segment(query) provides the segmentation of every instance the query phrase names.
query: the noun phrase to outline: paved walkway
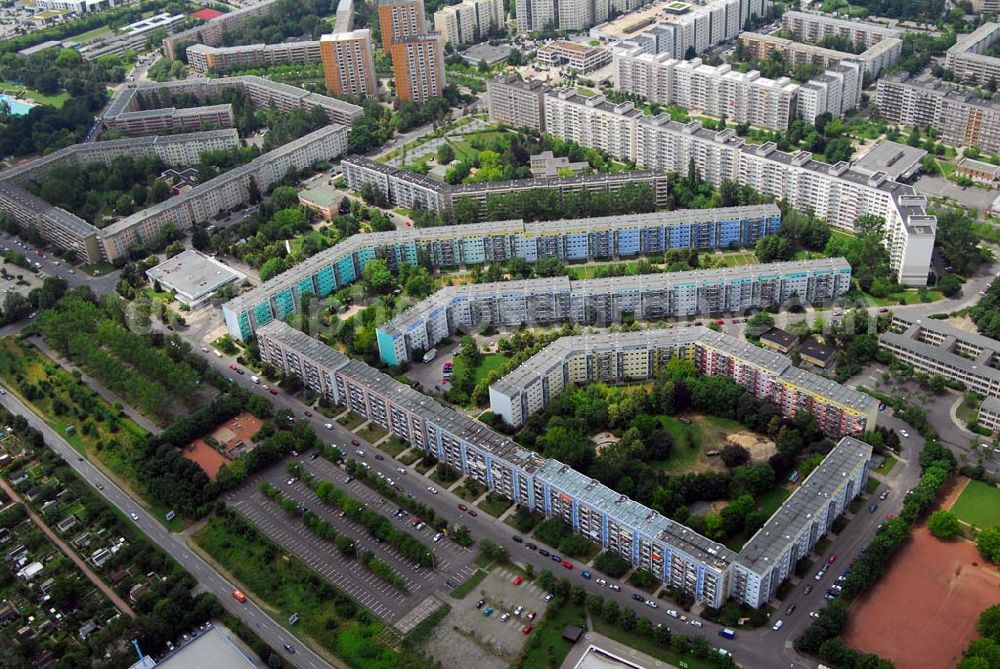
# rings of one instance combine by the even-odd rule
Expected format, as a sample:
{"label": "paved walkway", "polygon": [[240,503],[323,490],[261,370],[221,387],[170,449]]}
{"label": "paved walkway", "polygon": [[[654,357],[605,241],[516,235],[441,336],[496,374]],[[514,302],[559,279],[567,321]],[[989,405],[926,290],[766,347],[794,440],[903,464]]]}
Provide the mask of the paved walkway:
{"label": "paved walkway", "polygon": [[28,516],[43,532],[84,574],[99,590],[108,597],[121,612],[134,619],[138,616],[126,602],[113,591],[98,575],[91,570],[84,560],[67,545],[20,497],[16,492],[4,479],[0,479],[0,487],[14,502],[22,504]]}

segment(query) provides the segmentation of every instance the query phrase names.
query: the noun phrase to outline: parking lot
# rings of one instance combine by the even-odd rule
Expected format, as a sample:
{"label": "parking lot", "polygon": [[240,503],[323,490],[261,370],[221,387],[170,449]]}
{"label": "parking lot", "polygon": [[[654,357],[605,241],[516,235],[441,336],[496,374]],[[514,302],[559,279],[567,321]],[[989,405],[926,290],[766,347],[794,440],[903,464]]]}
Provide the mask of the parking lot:
{"label": "parking lot", "polygon": [[[232,506],[282,546],[304,561],[309,567],[387,622],[396,623],[438,588],[445,587],[447,579],[459,584],[474,572],[473,553],[447,540],[432,542],[434,532],[429,526],[418,532],[410,524],[412,517],[395,518],[393,514],[397,507],[357,480],[345,485],[347,474],[326,460],[304,458],[304,468],[319,478],[331,481],[346,489],[352,496],[374,509],[384,510],[397,526],[416,536],[433,550],[436,563],[435,570],[418,568],[387,543],[377,544],[365,528],[322,503],[308,486],[300,480],[291,485],[283,464],[276,465],[253,477],[226,499]],[[343,557],[327,542],[309,531],[299,519],[290,519],[280,506],[264,496],[259,487],[264,480],[276,487],[286,496],[303,504],[311,511],[333,525],[338,532],[355,540],[359,551],[370,550],[393,567],[407,582],[407,592],[402,591],[376,577],[356,560]]]}
{"label": "parking lot", "polygon": [[[478,669],[502,669],[514,662],[531,633],[525,635],[522,630],[525,625],[532,625],[542,617],[548,604],[544,599],[547,593],[538,586],[526,581],[517,586],[513,585],[516,573],[498,567],[483,581],[477,589],[452,605],[452,611],[438,628],[432,641],[428,646],[444,666],[474,666]],[[531,611],[537,612],[534,622],[526,620]],[[453,630],[457,627],[467,633],[472,639]],[[481,608],[476,607],[480,598],[486,600]],[[522,609],[520,616],[513,615],[519,605]],[[506,612],[512,614],[505,622],[501,619]],[[489,608],[494,609],[489,616],[483,615]]]}

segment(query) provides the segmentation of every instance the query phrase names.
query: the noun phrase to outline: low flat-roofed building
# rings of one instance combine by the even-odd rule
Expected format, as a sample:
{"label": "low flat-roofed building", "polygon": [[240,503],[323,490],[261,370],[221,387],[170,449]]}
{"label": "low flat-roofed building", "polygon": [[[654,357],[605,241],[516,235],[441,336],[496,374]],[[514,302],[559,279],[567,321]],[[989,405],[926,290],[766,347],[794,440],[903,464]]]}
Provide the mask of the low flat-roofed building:
{"label": "low flat-roofed building", "polygon": [[938,374],[947,379],[965,384],[966,388],[986,397],[1000,397],[1000,371],[995,366],[1000,358],[1000,342],[981,335],[963,330],[934,319],[912,319],[895,314],[888,330],[879,336],[879,347],[891,353],[902,362],[912,365],[916,370],[929,374]]}
{"label": "low flat-roofed building", "polygon": [[[255,669],[258,665],[243,653],[234,641],[218,627],[214,626],[207,631],[180,647],[157,662],[155,666],[161,669]],[[139,660],[130,669],[140,669],[151,666]]]}
{"label": "low flat-roofed building", "polygon": [[491,67],[507,59],[510,55],[512,51],[512,47],[504,44],[492,45],[485,42],[470,47],[460,54],[467,63],[473,66],[478,66],[480,62],[484,61]]}
{"label": "low flat-roofed building", "polygon": [[318,188],[306,189],[299,192],[298,196],[300,204],[311,210],[318,212],[328,221],[338,214],[339,208],[342,198],[335,195],[331,190],[321,187]]}
{"label": "low flat-roofed building", "polygon": [[537,51],[538,60],[549,65],[556,65],[565,64],[568,68],[584,74],[597,69],[611,62],[612,58],[611,52],[603,48],[590,46],[565,40],[556,40],[547,44]]}
{"label": "low flat-roofed building", "polygon": [[803,361],[820,368],[825,369],[833,358],[836,352],[835,348],[819,341],[813,337],[809,337],[800,343],[798,350]]}
{"label": "low flat-roofed building", "polygon": [[995,432],[1000,430],[1000,399],[993,397],[987,397],[981,404],[979,410],[977,420],[978,424]]}
{"label": "low flat-roofed building", "polygon": [[955,173],[958,177],[966,177],[977,183],[986,185],[996,188],[1000,179],[1000,166],[994,165],[993,164],[967,158],[963,158],[957,163]]}
{"label": "low flat-roofed building", "polygon": [[179,301],[193,308],[201,305],[218,289],[230,283],[244,280],[244,276],[216,260],[195,250],[187,250],[146,271],[148,279],[159,283],[164,288],[172,292]]}
{"label": "low flat-roofed building", "polygon": [[928,151],[888,140],[884,140],[874,145],[866,154],[853,163],[853,168],[864,174],[873,175],[880,172],[885,174],[891,179],[898,181],[907,181],[918,173],[921,167],[922,161]]}
{"label": "low flat-roofed building", "polygon": [[790,352],[798,340],[797,336],[776,327],[772,328],[760,336],[761,344],[766,347],[786,354]]}

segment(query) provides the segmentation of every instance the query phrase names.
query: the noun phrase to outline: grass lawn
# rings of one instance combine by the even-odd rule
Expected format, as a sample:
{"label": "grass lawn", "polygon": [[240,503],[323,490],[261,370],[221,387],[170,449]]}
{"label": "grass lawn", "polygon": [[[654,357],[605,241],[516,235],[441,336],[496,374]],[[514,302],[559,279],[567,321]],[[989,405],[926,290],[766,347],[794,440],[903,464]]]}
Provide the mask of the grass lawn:
{"label": "grass lawn", "polygon": [[467,483],[464,483],[456,488],[453,492],[464,500],[471,502],[479,498],[483,493],[477,489],[475,490],[471,490],[467,487]]}
{"label": "grass lawn", "polygon": [[670,458],[657,464],[659,468],[674,472],[683,472],[704,470],[709,468],[707,458],[702,453],[711,450],[721,450],[726,443],[727,436],[732,433],[746,431],[745,427],[735,421],[713,416],[691,414],[684,417],[692,422],[687,424],[673,416],[661,416],[660,419],[665,431],[669,433],[675,443]]}
{"label": "grass lawn", "polygon": [[765,512],[770,517],[791,494],[787,488],[779,485],[763,495],[757,501],[758,509]]}
{"label": "grass lawn", "polygon": [[40,104],[52,106],[58,108],[63,106],[70,96],[66,91],[53,95],[47,95],[33,89],[27,88],[19,84],[6,82],[0,82],[0,92],[6,93],[23,98],[30,98]]}
{"label": "grass lawn", "polygon": [[417,449],[416,449],[398,458],[399,461],[408,466],[419,460],[423,457],[423,453]]}
{"label": "grass lawn", "polygon": [[451,598],[460,599],[465,597],[474,590],[487,576],[488,572],[482,569],[476,569],[478,570],[450,593]]}
{"label": "grass lawn", "polygon": [[364,423],[366,419],[364,417],[352,412],[338,419],[337,422],[341,425],[352,431],[357,427]]}
{"label": "grass lawn", "polygon": [[386,436],[388,432],[380,426],[372,422],[362,429],[357,432],[358,436],[370,443],[373,443]]}
{"label": "grass lawn", "polygon": [[692,669],[710,669],[715,666],[711,661],[699,659],[690,654],[678,654],[668,647],[662,646],[654,640],[635,633],[626,631],[616,626],[608,625],[598,616],[592,616],[594,631],[626,645],[631,648],[677,667],[683,666]]}
{"label": "grass lawn", "polygon": [[962,402],[957,409],[956,412],[958,419],[967,425],[972,422],[978,419],[979,401],[971,401],[967,398],[964,397]]}
{"label": "grass lawn", "polygon": [[596,278],[598,272],[601,268],[624,267],[626,276],[635,274],[639,266],[639,262],[620,262],[618,263],[602,263],[588,264],[577,266],[571,266],[567,268],[567,274],[571,279],[580,280]]}
{"label": "grass lawn", "polygon": [[889,474],[895,466],[897,462],[896,458],[888,454],[885,461],[881,467],[875,470],[875,474],[876,473],[884,476]]}
{"label": "grass lawn", "polygon": [[548,610],[532,634],[532,638],[523,650],[522,669],[547,669],[560,666],[574,645],[562,638],[563,630],[570,625],[587,629],[585,610],[581,606],[565,605],[557,608],[553,607]]}
{"label": "grass lawn", "polygon": [[[473,372],[474,384],[478,384],[486,379],[487,375],[492,371],[501,367],[508,359],[505,355],[494,354],[481,355],[481,362]],[[452,375],[453,382],[468,373],[468,369],[466,364],[461,355],[456,355],[454,359],[454,365]]]}
{"label": "grass lawn", "polygon": [[409,447],[409,445],[398,438],[398,437],[394,436],[378,446],[379,450],[383,451],[395,458]]}
{"label": "grass lawn", "polygon": [[1000,490],[980,481],[971,480],[952,507],[952,510],[960,520],[980,528],[986,528],[1000,525]]}
{"label": "grass lawn", "polygon": [[873,493],[879,488],[881,484],[880,480],[873,477],[870,477],[866,483],[866,492],[869,494]]}
{"label": "grass lawn", "polygon": [[495,517],[498,517],[504,513],[513,503],[508,500],[498,496],[491,500],[489,496],[477,506],[482,510]]}
{"label": "grass lawn", "polygon": [[73,40],[81,42],[91,40],[97,37],[111,32],[111,28],[108,26],[102,26],[73,37]]}
{"label": "grass lawn", "polygon": [[416,471],[422,475],[426,475],[431,468],[435,466],[434,461],[429,462],[425,459],[418,462],[415,466]]}
{"label": "grass lawn", "polygon": [[104,276],[111,272],[115,271],[116,268],[111,264],[104,261],[101,261],[96,263],[81,265],[80,270],[93,276]]}

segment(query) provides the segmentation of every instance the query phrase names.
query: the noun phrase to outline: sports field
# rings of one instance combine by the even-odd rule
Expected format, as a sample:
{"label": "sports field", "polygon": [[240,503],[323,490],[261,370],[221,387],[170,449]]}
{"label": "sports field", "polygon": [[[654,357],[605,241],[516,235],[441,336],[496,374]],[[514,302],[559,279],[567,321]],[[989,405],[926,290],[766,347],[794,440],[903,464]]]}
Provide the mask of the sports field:
{"label": "sports field", "polygon": [[980,481],[970,480],[957,499],[951,509],[961,521],[980,528],[994,527],[1000,525],[1000,490]]}
{"label": "sports field", "polygon": [[893,662],[898,669],[939,669],[956,666],[969,642],[977,637],[976,622],[980,613],[1000,599],[1000,573],[995,566],[983,563],[974,545],[965,541],[943,542],[932,537],[924,526],[914,530],[913,538],[899,551],[890,569],[876,586],[853,604],[843,638],[850,647],[866,652],[873,652]]}

